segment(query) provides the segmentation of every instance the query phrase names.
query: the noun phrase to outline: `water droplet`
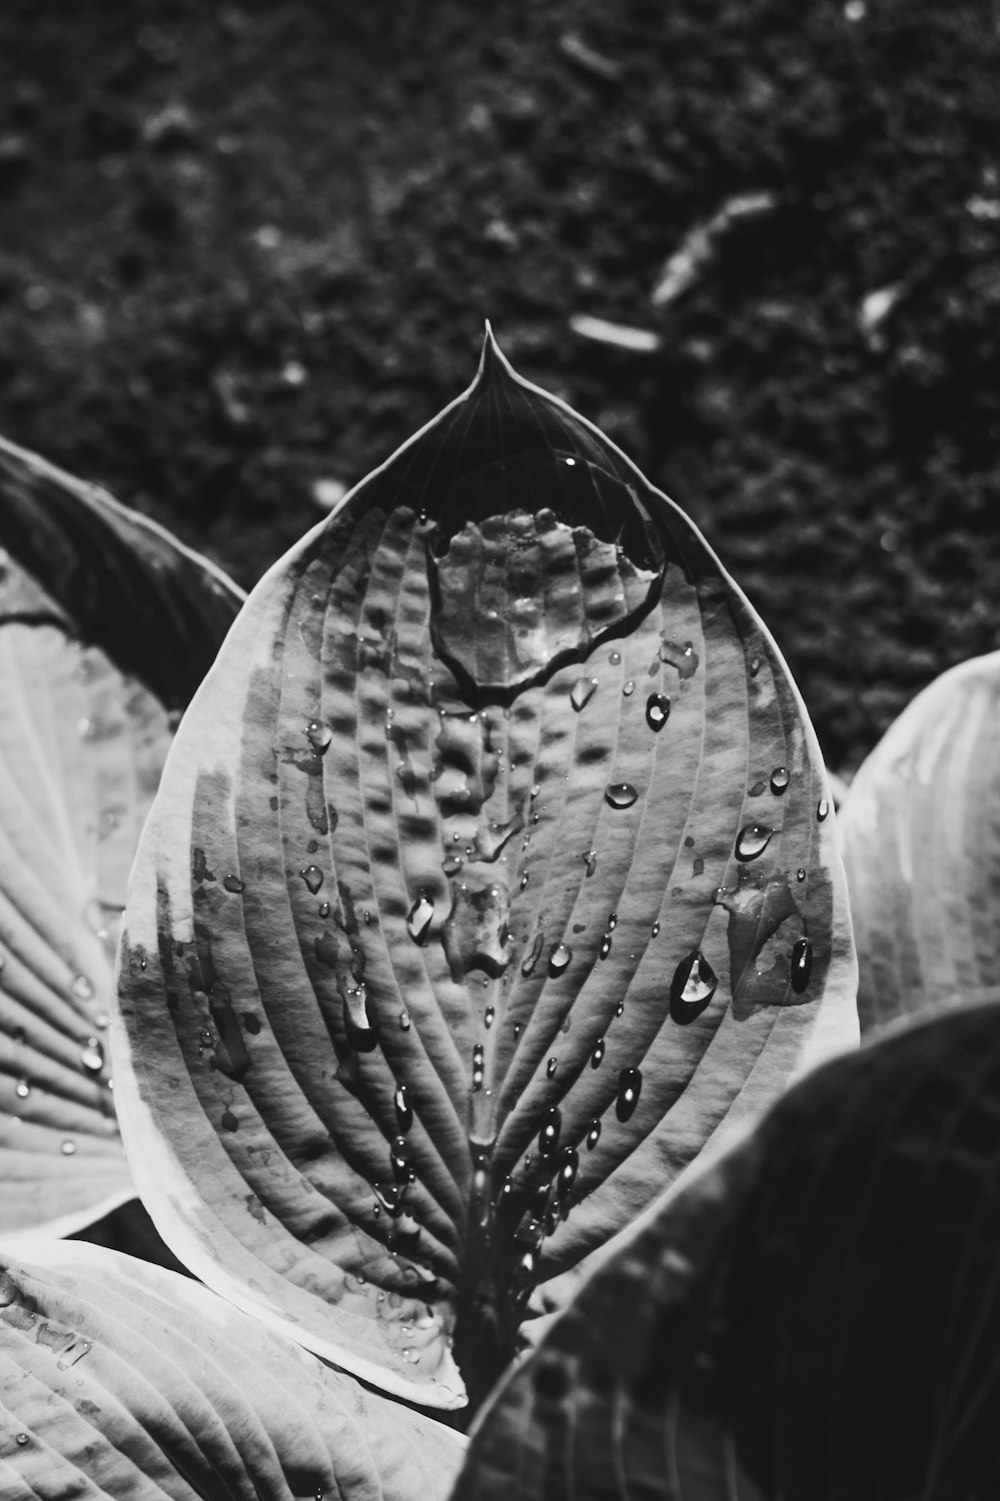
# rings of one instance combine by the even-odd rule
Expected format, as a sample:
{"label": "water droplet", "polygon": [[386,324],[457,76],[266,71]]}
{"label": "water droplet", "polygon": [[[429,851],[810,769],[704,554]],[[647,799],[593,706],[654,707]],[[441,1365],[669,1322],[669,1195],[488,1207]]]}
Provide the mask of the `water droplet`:
{"label": "water droplet", "polygon": [[472,1070],[472,1090],[477,1093],[482,1087],[484,1078],[485,1062],[484,1046],[478,1043],[473,1049]]}
{"label": "water droplet", "polygon": [[361,983],[356,987],[347,989],[342,996],[342,1016],[348,1042],[357,1052],[372,1052],[378,1043],[378,1017],[368,998],[365,985]]}
{"label": "water droplet", "polygon": [[548,971],[550,976],[555,977],[561,975],[566,969],[572,958],[572,951],[564,942],[553,946],[550,952],[548,962]]}
{"label": "water droplet", "polygon": [[29,1440],[29,1434],[22,1432],[16,1435],[16,1443],[22,1447],[28,1444]]}
{"label": "water droplet", "polygon": [[495,1007],[489,1004],[486,1008],[484,1018],[484,1024],[487,1030],[492,1028],[495,1018]]}
{"label": "water droplet", "polygon": [[714,996],[718,983],[718,978],[711,966],[697,948],[684,958],[677,967],[670,985],[670,1014],[673,1020],[682,1026],[691,1022],[705,1010]]}
{"label": "water droplet", "polygon": [[73,995],[80,999],[87,1000],[92,999],[94,995],[94,988],[91,982],[86,976],[81,974],[76,977],[71,984],[71,988]]}
{"label": "water droplet", "polygon": [[796,876],[797,880],[801,882],[806,879],[806,872],[805,868],[800,867],[796,872]]}
{"label": "water droplet", "polygon": [[595,874],[597,866],[597,854],[596,850],[591,849],[583,852],[581,856],[586,868],[586,877],[590,878]]}
{"label": "water droplet", "polygon": [[612,938],[610,932],[605,932],[602,938],[599,953],[600,959],[604,960],[610,955],[612,944]]}
{"label": "water droplet", "polygon": [[318,909],[318,915],[323,919],[329,917],[331,909],[329,901],[324,900],[320,905]]}
{"label": "water droplet", "polygon": [[529,883],[530,876],[528,872],[525,872],[520,879],[519,885],[519,889],[523,891]]}
{"label": "water droplet", "polygon": [[599,685],[599,679],[582,677],[575,681],[570,690],[570,701],[575,711],[580,712],[592,698]]}
{"label": "water droplet", "polygon": [[299,873],[311,894],[316,894],[323,884],[324,878],[323,872],[313,863],[299,871]]}
{"label": "water droplet", "polygon": [[325,754],[331,744],[333,736],[332,731],[326,723],[318,719],[313,719],[308,722],[306,729],[306,735],[312,748],[321,755]]}
{"label": "water droplet", "polygon": [[749,665],[749,672],[751,677],[755,678],[759,671],[761,664],[761,660],[759,656],[755,655],[750,658]]}
{"label": "water droplet", "polygon": [[75,1154],[77,1149],[76,1143],[72,1139],[66,1138],[61,1143],[60,1149],[62,1154],[66,1156],[70,1156]]}
{"label": "water droplet", "polygon": [[214,1035],[212,1031],[208,1029],[202,1029],[199,1035],[199,1040],[202,1046],[207,1047],[211,1046],[214,1041]]}
{"label": "water droplet", "polygon": [[521,974],[527,977],[532,974],[541,955],[544,945],[544,935],[539,931],[534,940],[531,948],[523,960],[521,966]]}
{"label": "water droplet", "polygon": [[659,650],[660,660],[674,667],[677,671],[682,682],[689,680],[696,672],[699,662],[699,654],[695,652],[691,641],[686,641],[683,646],[671,640],[662,640]]}
{"label": "water droplet", "polygon": [[546,1111],[543,1117],[543,1122],[538,1137],[538,1149],[539,1155],[543,1160],[550,1158],[558,1148],[561,1129],[561,1113],[558,1107],[553,1106]]}
{"label": "water droplet", "polygon": [[410,909],[406,922],[407,931],[411,939],[420,946],[424,945],[427,940],[434,913],[434,901],[422,889],[419,896]]}
{"label": "water droplet", "polygon": [[558,1191],[563,1199],[563,1205],[562,1218],[565,1218],[569,1208],[567,1198],[574,1184],[579,1166],[579,1156],[575,1148],[565,1147],[562,1152],[558,1172],[557,1185]]}
{"label": "water droplet", "polygon": [[410,1130],[413,1122],[413,1110],[408,1101],[407,1085],[401,1084],[396,1087],[393,1097],[393,1105],[399,1132],[404,1134]]}
{"label": "water droplet", "polygon": [[611,932],[617,927],[618,921],[618,916],[617,912],[613,911],[609,914],[608,921],[608,928]]}
{"label": "water droplet", "polygon": [[747,825],[739,832],[735,845],[735,854],[738,861],[749,862],[762,854],[776,831],[768,826],[754,822]]}
{"label": "water droplet", "polygon": [[404,1010],[399,1013],[398,1019],[401,1030],[405,1031],[409,1031],[411,1026],[411,1020],[407,1012]]}
{"label": "water droplet", "polygon": [[792,949],[790,972],[791,985],[794,992],[801,994],[808,985],[811,973],[813,952],[811,940],[807,937],[803,936],[796,941]]}
{"label": "water droplet", "polygon": [[546,1076],[550,1079],[554,1077],[558,1066],[558,1060],[554,1055],[548,1059],[546,1066]]}
{"label": "water droplet", "polygon": [[777,796],[783,795],[789,785],[790,775],[786,767],[780,765],[772,771],[770,779],[770,788],[772,793]]}
{"label": "water droplet", "polygon": [[620,651],[614,650],[609,655],[609,663],[613,666],[620,665],[622,659]]}
{"label": "water droplet", "polygon": [[605,1055],[606,1047],[606,1042],[604,1037],[600,1037],[596,1043],[590,1059],[591,1066],[594,1070],[599,1067]]}
{"label": "water droplet", "polygon": [[95,1037],[90,1037],[80,1053],[80,1062],[85,1069],[93,1073],[99,1073],[104,1065],[104,1054],[102,1045],[99,1039]]}
{"label": "water droplet", "polygon": [[638,797],[638,793],[635,787],[631,784],[623,782],[608,784],[605,791],[605,800],[611,807],[621,810],[627,809],[634,805]]}
{"label": "water droplet", "polygon": [[592,1151],[597,1144],[601,1134],[602,1127],[600,1119],[594,1118],[590,1123],[585,1140],[585,1143],[588,1151]]}
{"label": "water droplet", "polygon": [[620,1071],[618,1092],[615,1104],[616,1115],[619,1121],[625,1122],[632,1116],[639,1100],[642,1084],[642,1076],[640,1070],[633,1068],[627,1068]]}
{"label": "water droplet", "polygon": [[26,1079],[19,1079],[15,1087],[15,1093],[18,1098],[23,1100],[28,1098],[30,1094],[30,1086]]}
{"label": "water droplet", "polygon": [[235,894],[241,894],[245,889],[245,883],[234,874],[230,873],[225,876],[222,883],[225,890],[230,893]]}
{"label": "water droplet", "polygon": [[655,693],[648,696],[645,714],[647,725],[656,733],[662,730],[669,718],[671,702],[669,696],[661,693]]}
{"label": "water droplet", "polygon": [[658,921],[653,923],[651,930],[651,937],[654,939],[658,937],[662,927]]}
{"label": "water droplet", "polygon": [[817,807],[816,813],[817,821],[822,822],[827,818],[829,811],[829,803],[825,796],[820,798]]}
{"label": "water droplet", "polygon": [[624,684],[622,690],[623,696],[629,697],[633,694],[635,687],[635,681],[632,679],[628,679]]}
{"label": "water droplet", "polygon": [[390,1155],[390,1162],[395,1180],[401,1184],[413,1181],[410,1165],[410,1157],[405,1135],[397,1135],[392,1144]]}

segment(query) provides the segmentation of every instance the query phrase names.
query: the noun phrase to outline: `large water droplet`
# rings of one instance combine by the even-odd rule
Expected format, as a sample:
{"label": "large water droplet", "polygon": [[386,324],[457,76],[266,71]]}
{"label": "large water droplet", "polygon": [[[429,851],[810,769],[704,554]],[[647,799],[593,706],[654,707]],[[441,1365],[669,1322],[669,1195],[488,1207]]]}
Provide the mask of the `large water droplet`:
{"label": "large water droplet", "polygon": [[541,955],[544,945],[544,937],[543,933],[537,933],[530,949],[523,960],[521,966],[521,973],[526,977],[532,974]]}
{"label": "large water droplet", "polygon": [[671,702],[669,696],[661,693],[655,693],[648,696],[645,713],[647,725],[657,734],[665,725],[669,717]]}
{"label": "large water droplet", "polygon": [[719,979],[701,951],[696,949],[683,959],[675,971],[670,988],[670,1014],[673,1020],[682,1026],[691,1022],[705,1010],[714,996]]}
{"label": "large water droplet", "polygon": [[605,800],[611,807],[621,810],[627,809],[634,805],[638,797],[638,793],[635,787],[629,783],[622,782],[609,784],[605,791]]}
{"label": "large water droplet", "polygon": [[790,775],[786,767],[780,765],[772,771],[770,779],[770,788],[772,793],[777,796],[783,795],[789,785]]}
{"label": "large water droplet", "polygon": [[568,966],[572,958],[572,950],[564,942],[553,946],[549,954],[548,971],[550,976],[556,977],[562,974]]}
{"label": "large water droplet", "polygon": [[316,894],[323,884],[324,878],[323,872],[313,863],[299,871],[299,873],[311,894]]}
{"label": "large water droplet", "polygon": [[393,1105],[399,1132],[404,1134],[410,1130],[413,1122],[413,1111],[408,1099],[408,1093],[406,1084],[399,1084],[396,1089],[393,1096]]}
{"label": "large water droplet", "polygon": [[599,686],[599,679],[582,677],[575,681],[570,690],[570,699],[572,706],[577,712],[581,711],[591,699]]}
{"label": "large water droplet", "polygon": [[368,998],[365,985],[362,983],[355,988],[347,989],[342,996],[342,1014],[348,1042],[357,1052],[372,1052],[378,1043],[378,1020],[376,1011]]}
{"label": "large water droplet", "polygon": [[561,1113],[558,1107],[553,1106],[546,1111],[543,1117],[543,1122],[538,1135],[538,1151],[541,1159],[548,1159],[554,1154],[558,1147],[561,1129]]}
{"label": "large water droplet", "polygon": [[615,1104],[616,1115],[619,1121],[625,1122],[632,1116],[639,1100],[642,1084],[642,1076],[640,1070],[633,1068],[627,1068],[620,1071],[618,1092]]}
{"label": "large water droplet", "polygon": [[314,719],[307,722],[306,735],[312,748],[321,755],[325,754],[331,744],[333,736],[332,731],[326,723],[318,719]]}
{"label": "large water droplet", "polygon": [[98,1074],[104,1066],[104,1056],[102,1044],[97,1037],[89,1037],[80,1054],[80,1062],[87,1071]]}
{"label": "large water droplet", "polygon": [[801,994],[808,985],[811,973],[813,952],[811,940],[807,937],[803,936],[796,941],[792,950],[790,970],[790,979],[792,988],[797,994]]}
{"label": "large water droplet", "polygon": [[586,1147],[590,1152],[594,1149],[600,1137],[602,1128],[601,1121],[595,1117],[590,1123],[585,1140]]}
{"label": "large water droplet", "polygon": [[604,1037],[600,1037],[596,1043],[590,1059],[591,1067],[595,1069],[599,1067],[604,1057],[606,1049],[606,1042]]}
{"label": "large water droplet", "polygon": [[739,832],[735,844],[735,854],[738,861],[749,862],[762,854],[776,831],[770,827],[755,822],[747,825]]}
{"label": "large water droplet", "polygon": [[411,907],[406,920],[407,931],[411,939],[421,947],[426,943],[434,913],[434,900],[422,889],[417,899]]}

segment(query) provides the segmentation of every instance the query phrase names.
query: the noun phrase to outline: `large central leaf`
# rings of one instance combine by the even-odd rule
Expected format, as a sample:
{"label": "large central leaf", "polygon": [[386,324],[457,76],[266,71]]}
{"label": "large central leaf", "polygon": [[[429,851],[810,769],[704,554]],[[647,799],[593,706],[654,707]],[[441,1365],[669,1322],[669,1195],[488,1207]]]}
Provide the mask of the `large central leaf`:
{"label": "large central leaf", "polygon": [[853,958],[819,755],[796,693],[764,628],[690,525],[595,429],[513,373],[490,342],[476,382],[271,571],[253,594],[181,730],[136,863],[120,971],[125,1038],[116,1067],[119,1107],[141,1190],[163,1236],[200,1276],[324,1354],[392,1390],[446,1406],[462,1399],[448,1338],[477,1398],[513,1353],[523,1319],[563,1304],[580,1268],[678,1175],[716,1130],[765,1105],[805,1056],[855,1035]]}

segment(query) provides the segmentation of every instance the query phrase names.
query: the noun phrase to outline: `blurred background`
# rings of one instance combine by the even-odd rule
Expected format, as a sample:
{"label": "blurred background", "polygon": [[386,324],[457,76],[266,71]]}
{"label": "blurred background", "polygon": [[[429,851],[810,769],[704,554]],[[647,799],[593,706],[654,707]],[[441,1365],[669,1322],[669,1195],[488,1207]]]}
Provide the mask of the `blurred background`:
{"label": "blurred background", "polygon": [[770,626],[806,698],[831,768],[849,774],[910,697],[947,665],[1000,646],[1000,6],[985,0],[499,0],[483,9],[461,0],[274,0],[212,7],[186,0],[80,0],[76,6],[6,0],[0,11],[0,432],[160,519],[249,585],[326,507],[471,380],[486,315],[516,367],[599,423],[696,521]]}

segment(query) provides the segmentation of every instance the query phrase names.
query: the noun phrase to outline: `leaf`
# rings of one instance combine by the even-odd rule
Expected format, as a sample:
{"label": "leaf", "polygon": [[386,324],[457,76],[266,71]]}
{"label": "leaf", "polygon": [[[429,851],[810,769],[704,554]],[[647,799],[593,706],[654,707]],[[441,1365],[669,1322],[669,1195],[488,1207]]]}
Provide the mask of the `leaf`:
{"label": "leaf", "polygon": [[[0,1232],[3,1236],[44,1225],[55,1234],[74,1231],[134,1194],[116,1128],[105,1053],[114,954],[130,865],[172,733],[168,711],[155,692],[162,686],[172,702],[185,688],[208,645],[217,647],[240,597],[209,565],[108,499],[0,440],[0,543],[10,548],[0,563],[0,1038]],[[169,684],[155,668],[158,656],[176,655],[178,666]],[[147,682],[126,674],[126,663],[152,668]],[[199,635],[198,654],[190,654],[193,631]],[[105,627],[118,640],[101,641]],[[159,633],[144,647],[146,631]]]}
{"label": "leaf", "polygon": [[787,1095],[746,1140],[645,1219],[497,1395],[473,1439],[452,1501],[569,1497],[582,1501],[659,1496],[669,1501],[896,1501],[993,1496],[1000,1480],[995,1434],[1000,1413],[1000,1282],[995,1261],[1000,1222],[1000,1012],[995,1003],[912,1024],[818,1070]]}
{"label": "leaf", "polygon": [[995,750],[1000,736],[1000,652],[968,661],[948,671],[914,699],[859,769],[845,801],[838,830],[848,875],[860,969],[859,1009],[864,1030],[931,1006],[975,1001],[1000,975],[1000,781]]}
{"label": "leaf", "polygon": [[806,1056],[856,1036],[853,963],[843,886],[814,738],[774,644],[692,527],[591,425],[514,374],[490,341],[475,384],[309,533],[258,585],[181,729],[135,866],[120,973],[124,1044],[115,1062],[119,1107],[140,1190],[164,1240],[206,1282],[363,1378],[426,1404],[462,1401],[448,1337],[476,1401],[513,1354],[523,1319],[564,1305],[584,1265],[694,1158],[711,1135],[762,1109]]}
{"label": "leaf", "polygon": [[460,1461],[465,1441],[451,1430],[367,1392],[237,1311],[198,1283],[123,1255],[78,1243],[34,1241],[29,1263],[0,1258],[0,1394],[0,1491],[3,1495],[150,1501],[216,1497],[371,1501],[443,1501]]}

